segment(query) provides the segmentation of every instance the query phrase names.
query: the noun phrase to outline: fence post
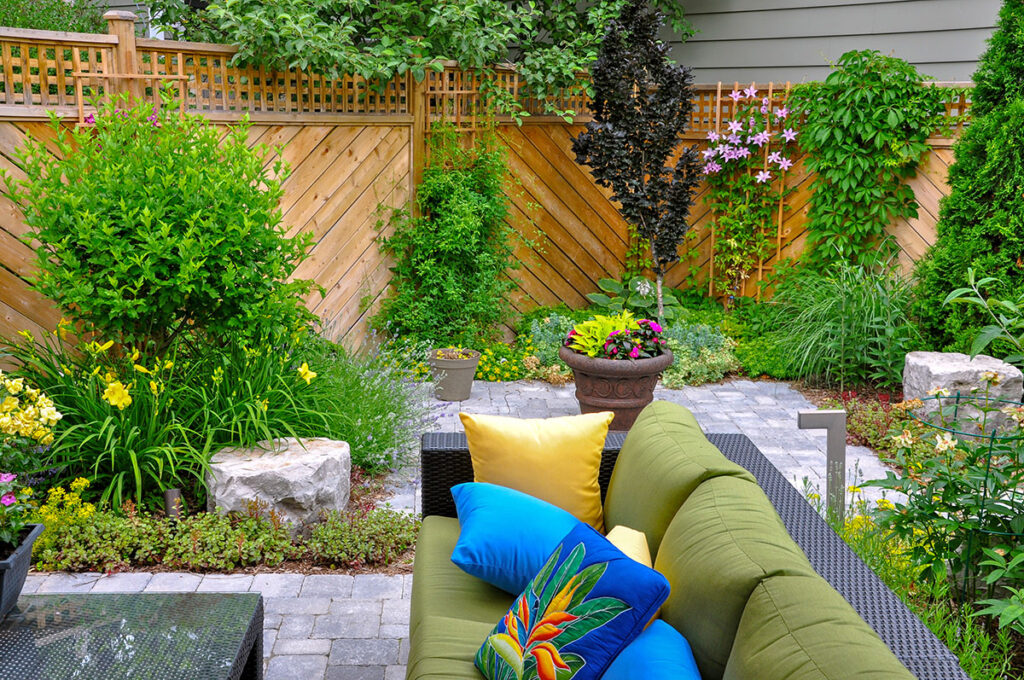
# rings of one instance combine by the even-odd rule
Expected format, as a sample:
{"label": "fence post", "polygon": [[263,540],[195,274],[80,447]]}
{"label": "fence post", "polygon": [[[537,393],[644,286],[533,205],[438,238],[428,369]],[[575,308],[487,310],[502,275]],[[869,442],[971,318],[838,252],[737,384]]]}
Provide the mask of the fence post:
{"label": "fence post", "polygon": [[421,183],[426,156],[426,139],[427,118],[429,114],[426,98],[428,72],[420,83],[409,73],[409,112],[413,119],[410,144],[411,154],[411,167],[410,208],[413,215],[418,216],[419,211],[417,206],[416,197],[417,187]]}
{"label": "fence post", "polygon": [[[118,37],[118,42],[114,51],[114,74],[131,76],[137,74],[137,58],[135,29],[136,15],[130,11],[112,10],[107,12],[102,16],[107,22],[109,34]],[[128,78],[114,78],[106,84],[109,90],[117,93],[128,92],[135,96],[139,96],[141,92],[140,83],[134,79]]]}

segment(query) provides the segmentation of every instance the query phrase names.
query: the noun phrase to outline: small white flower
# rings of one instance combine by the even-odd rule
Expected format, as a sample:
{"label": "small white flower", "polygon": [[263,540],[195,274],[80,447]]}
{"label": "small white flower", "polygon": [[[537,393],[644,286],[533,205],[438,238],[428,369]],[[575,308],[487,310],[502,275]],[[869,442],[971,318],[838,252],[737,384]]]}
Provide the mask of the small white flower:
{"label": "small white flower", "polygon": [[936,443],[935,447],[936,451],[940,453],[952,450],[956,447],[956,439],[949,433],[945,433],[936,436]]}
{"label": "small white flower", "polygon": [[948,389],[943,387],[937,387],[928,391],[927,394],[934,397],[949,397],[950,393]]}

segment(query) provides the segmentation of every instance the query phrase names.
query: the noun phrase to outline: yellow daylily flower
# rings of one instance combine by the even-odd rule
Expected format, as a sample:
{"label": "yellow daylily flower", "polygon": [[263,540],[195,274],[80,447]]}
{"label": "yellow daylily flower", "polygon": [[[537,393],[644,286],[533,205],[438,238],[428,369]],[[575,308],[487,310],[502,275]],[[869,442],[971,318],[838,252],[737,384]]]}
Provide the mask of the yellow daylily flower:
{"label": "yellow daylily flower", "polygon": [[102,396],[109,404],[116,407],[121,411],[132,403],[132,399],[125,386],[119,381],[113,381],[107,387]]}
{"label": "yellow daylily flower", "polygon": [[301,366],[297,370],[299,374],[299,377],[305,381],[308,386],[317,375],[317,373],[309,369],[307,362],[303,362]]}

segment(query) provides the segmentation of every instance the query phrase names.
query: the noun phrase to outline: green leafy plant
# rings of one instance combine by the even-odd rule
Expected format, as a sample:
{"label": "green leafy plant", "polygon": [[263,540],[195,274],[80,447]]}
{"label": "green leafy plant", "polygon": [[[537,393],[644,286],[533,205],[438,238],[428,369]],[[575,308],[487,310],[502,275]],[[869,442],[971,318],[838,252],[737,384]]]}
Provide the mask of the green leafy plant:
{"label": "green leafy plant", "polygon": [[0,26],[16,28],[87,33],[105,33],[105,23],[102,17],[103,7],[88,0],[20,0],[16,2],[5,2],[0,5]]}
{"label": "green leafy plant", "polygon": [[647,319],[636,319],[627,311],[614,316],[595,315],[592,319],[576,324],[566,338],[565,345],[573,351],[594,358],[618,360],[632,360],[649,358],[663,354],[666,343],[661,337],[663,329],[657,322]]}
{"label": "green leafy plant", "polygon": [[640,239],[650,245],[659,320],[664,318],[663,280],[667,267],[679,260],[679,246],[689,228],[688,220],[699,180],[698,157],[695,145],[678,151],[680,137],[690,123],[693,93],[691,69],[674,64],[668,56],[668,46],[658,37],[665,16],[645,0],[629,0],[619,17],[610,21],[597,58],[591,69],[594,86],[592,108],[594,119],[574,140],[572,146],[577,162],[588,167],[597,184],[611,189],[613,199],[620,203],[620,211]]}
{"label": "green leafy plant", "polygon": [[674,355],[674,362],[663,374],[662,379],[665,386],[671,389],[678,389],[685,386],[694,386],[721,380],[725,375],[739,369],[740,365],[734,353],[736,342],[726,336],[719,328],[702,324],[692,325],[674,324],[665,329],[663,336]]}
{"label": "green leafy plant", "polygon": [[513,239],[518,237],[505,220],[509,202],[503,191],[507,171],[504,156],[492,130],[484,132],[469,149],[463,147],[454,124],[435,124],[429,142],[429,160],[415,198],[423,216],[414,217],[401,210],[391,214],[392,235],[381,238],[381,250],[394,259],[392,291],[373,320],[376,327],[396,334],[443,344],[471,345],[495,338],[499,324],[509,318],[510,310],[505,297],[514,284],[504,273],[513,266]]}
{"label": "green leafy plant", "polygon": [[884,385],[901,384],[905,356],[919,341],[918,334],[909,317],[910,287],[889,265],[877,271],[841,260],[826,270],[807,269],[781,282],[772,301],[776,307],[773,331],[779,331],[774,337],[783,356],[787,357],[795,374],[801,377],[811,377],[842,386],[852,383],[874,381]]}
{"label": "green leafy plant", "polygon": [[523,379],[528,371],[524,365],[524,360],[527,355],[528,348],[516,346],[500,342],[489,345],[482,350],[475,377],[476,379],[496,382],[513,381]]}
{"label": "green leafy plant", "polygon": [[[185,0],[157,0],[152,5],[155,22],[174,37],[239,45],[235,61],[278,69],[301,68],[333,76],[352,74],[385,81],[408,72],[421,82],[429,69],[440,69],[442,60],[454,60],[482,76],[484,95],[505,113],[522,114],[523,99],[530,98],[544,103],[545,112],[571,116],[581,112],[564,109],[552,95],[579,94],[590,90],[584,73],[594,58],[609,21],[620,13],[625,0],[601,0],[583,5],[547,0],[440,0],[373,3],[349,0],[217,0],[206,5]],[[521,79],[520,99],[501,87],[495,64],[514,63]],[[657,2],[672,19],[673,27],[687,36],[690,32],[680,4],[667,0]]]}
{"label": "green leafy plant", "polygon": [[185,330],[220,341],[225,332],[244,333],[256,336],[308,316],[300,296],[311,290],[311,281],[287,280],[306,253],[311,236],[286,237],[278,203],[286,170],[279,158],[271,175],[264,167],[266,148],[249,149],[246,123],[233,127],[226,138],[201,116],[181,116],[169,105],[156,110],[151,103],[132,104],[124,97],[100,104],[91,124],[69,132],[52,117],[54,155],[49,142],[30,138],[17,155],[26,178],[5,180],[24,211],[28,238],[36,241],[36,289],[59,305],[71,319],[120,342],[161,356]]}
{"label": "green leafy plant", "polygon": [[[765,228],[773,223],[783,197],[789,193],[780,175],[791,167],[794,163],[787,155],[787,146],[796,140],[797,133],[789,123],[791,114],[785,103],[780,107],[766,96],[760,97],[757,89],[752,85],[744,90],[735,90],[729,94],[738,107],[736,113],[722,133],[711,131],[708,136],[710,146],[704,153],[703,171],[710,191],[708,204],[715,214],[715,251],[714,284],[716,293],[735,299],[753,267],[767,256],[775,232]],[[774,142],[777,151],[770,151]]]}
{"label": "green leafy plant", "polygon": [[922,85],[923,76],[909,63],[873,50],[851,51],[842,55],[825,81],[798,86],[791,98],[792,106],[805,114],[800,144],[807,153],[806,167],[816,174],[807,222],[811,261],[825,263],[840,259],[859,264],[873,264],[877,249],[889,247],[884,240],[885,228],[895,219],[916,217],[918,208],[913,191],[903,180],[912,176],[922,155],[929,149],[926,139],[938,128],[945,112],[946,94],[939,87]]}
{"label": "green leafy plant", "polygon": [[1005,360],[1012,363],[1024,362],[1024,318],[1021,313],[1024,308],[1024,289],[1020,289],[1018,300],[1000,300],[984,294],[981,290],[994,284],[998,288],[1002,288],[998,279],[994,277],[985,277],[976,281],[974,268],[968,268],[967,273],[967,287],[955,289],[949,293],[943,302],[944,306],[957,302],[964,303],[982,309],[993,323],[980,328],[970,345],[970,353],[972,357],[979,354],[996,341],[1011,349],[1011,353],[1005,356]]}
{"label": "green leafy plant", "polygon": [[307,544],[310,558],[316,562],[332,568],[340,567],[357,568],[365,566],[391,565],[414,545],[419,532],[420,522],[414,516],[388,508],[379,508],[370,510],[345,513],[332,512],[326,514],[324,521],[314,526]]}
{"label": "green leafy plant", "polygon": [[949,170],[950,195],[941,202],[936,243],[917,264],[918,287],[915,314],[920,318],[923,333],[934,345],[964,352],[990,317],[982,308],[973,306],[944,308],[941,303],[952,291],[964,285],[969,268],[997,279],[990,292],[994,298],[1016,301],[1024,291],[1020,262],[1024,256],[1024,241],[1020,236],[1024,227],[1024,203],[1020,199],[1024,182],[1024,92],[1021,85],[1024,63],[1019,37],[1024,25],[1024,7],[1015,2],[1004,2],[993,34],[973,76],[975,86],[971,94],[971,124],[965,128],[953,148],[956,160]]}
{"label": "green leafy plant", "polygon": [[[629,311],[639,318],[656,318],[658,314],[658,300],[654,284],[644,277],[638,276],[619,281],[612,279],[601,279],[597,282],[602,293],[589,293],[585,295],[597,311],[608,314]],[[675,289],[663,290],[663,315],[666,320],[675,319],[681,310],[681,306],[675,293]]]}
{"label": "green leafy plant", "polygon": [[32,492],[30,488],[18,488],[17,482],[18,475],[3,471],[0,475],[0,556],[5,556],[19,544],[27,521],[27,508]]}

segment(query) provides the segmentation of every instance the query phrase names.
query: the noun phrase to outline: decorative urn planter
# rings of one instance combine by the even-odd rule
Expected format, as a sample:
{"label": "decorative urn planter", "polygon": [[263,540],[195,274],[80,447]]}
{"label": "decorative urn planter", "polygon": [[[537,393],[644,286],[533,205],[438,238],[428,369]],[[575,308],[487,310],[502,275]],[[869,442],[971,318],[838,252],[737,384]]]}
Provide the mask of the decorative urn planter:
{"label": "decorative urn planter", "polygon": [[480,358],[480,352],[473,350],[450,348],[440,348],[432,351],[429,363],[432,374],[436,382],[435,395],[437,399],[444,401],[460,401],[469,399],[474,378]]}
{"label": "decorative urn planter", "polygon": [[14,551],[6,558],[0,561],[0,620],[4,617],[14,606],[22,590],[31,562],[32,545],[45,527],[41,524],[26,525],[28,533]]}
{"label": "decorative urn planter", "polygon": [[665,348],[662,354],[651,358],[631,360],[617,360],[589,357],[564,346],[559,349],[559,357],[573,370],[576,386],[576,397],[580,405],[581,413],[592,413],[611,410],[616,415],[610,426],[612,430],[629,430],[642,409],[653,401],[653,392],[661,373],[673,363],[673,353]]}

